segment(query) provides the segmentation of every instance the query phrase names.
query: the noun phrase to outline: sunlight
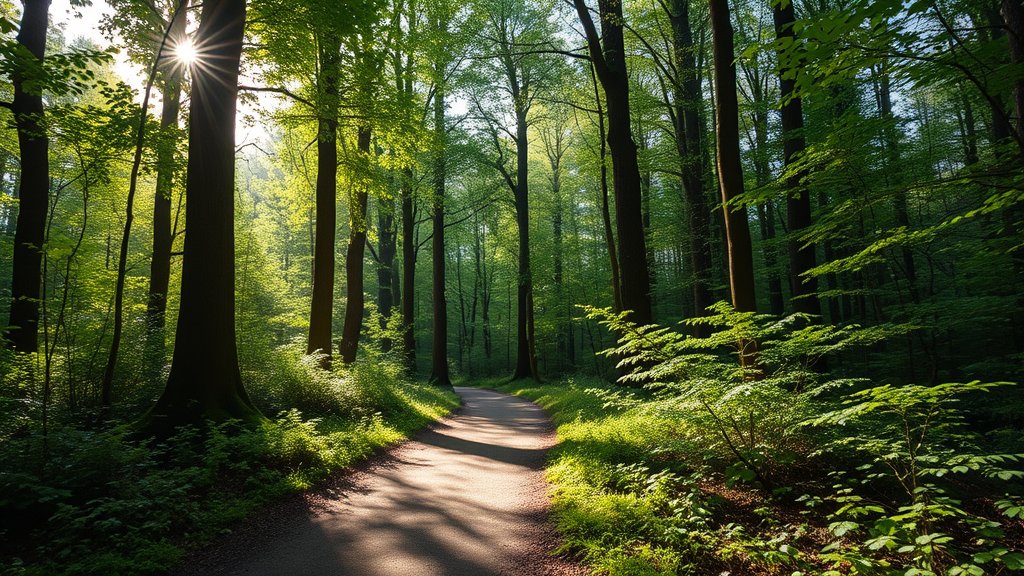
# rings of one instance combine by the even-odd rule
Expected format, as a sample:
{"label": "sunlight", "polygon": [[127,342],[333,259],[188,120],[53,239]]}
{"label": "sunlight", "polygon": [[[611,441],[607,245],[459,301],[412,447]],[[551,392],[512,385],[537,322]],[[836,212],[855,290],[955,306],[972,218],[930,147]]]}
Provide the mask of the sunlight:
{"label": "sunlight", "polygon": [[190,68],[195,64],[198,59],[198,52],[191,39],[185,39],[174,48],[174,58],[183,66]]}

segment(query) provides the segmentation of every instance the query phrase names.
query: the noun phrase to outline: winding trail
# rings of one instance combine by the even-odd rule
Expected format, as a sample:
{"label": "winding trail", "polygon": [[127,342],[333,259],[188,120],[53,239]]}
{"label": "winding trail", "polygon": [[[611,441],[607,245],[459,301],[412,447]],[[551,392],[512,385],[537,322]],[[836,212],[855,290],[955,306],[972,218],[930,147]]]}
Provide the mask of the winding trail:
{"label": "winding trail", "polygon": [[486,390],[455,388],[465,404],[456,414],[360,467],[334,487],[267,511],[250,524],[186,563],[178,574],[217,574],[245,576],[392,576],[583,575],[586,570],[550,553],[559,544],[548,519],[547,486],[543,478],[544,452],[555,443],[552,425],[543,410],[528,401]]}

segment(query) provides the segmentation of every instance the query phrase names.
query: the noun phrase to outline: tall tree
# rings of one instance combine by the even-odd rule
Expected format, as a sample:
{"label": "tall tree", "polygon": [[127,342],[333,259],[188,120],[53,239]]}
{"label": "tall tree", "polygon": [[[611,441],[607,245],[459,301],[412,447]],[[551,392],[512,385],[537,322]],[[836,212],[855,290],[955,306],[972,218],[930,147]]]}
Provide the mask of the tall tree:
{"label": "tall tree", "polygon": [[[153,237],[147,305],[147,347],[150,364],[155,368],[163,366],[165,353],[165,324],[167,295],[169,290],[172,244],[172,196],[177,163],[175,158],[179,140],[179,121],[182,85],[185,67],[181,62],[170,59],[161,72],[160,89],[163,96],[159,139],[157,147],[157,177],[153,210]],[[172,50],[189,43],[186,30],[188,0],[180,0],[169,15],[169,44]]]}
{"label": "tall tree", "polygon": [[20,27],[16,40],[23,59],[15,68],[13,79],[14,94],[12,102],[5,104],[13,113],[18,136],[21,168],[18,187],[19,209],[14,239],[9,326],[5,335],[14,351],[35,352],[38,348],[38,326],[42,254],[49,200],[49,142],[46,134],[41,86],[42,62],[45,52],[50,0],[25,0]]}
{"label": "tall tree", "polygon": [[[435,147],[433,161],[433,190],[431,206],[432,232],[432,302],[433,308],[431,368],[429,382],[438,386],[451,386],[447,352],[448,334],[447,302],[446,297],[445,196],[446,161],[445,104],[444,63],[435,63],[435,81],[433,107],[435,137]],[[442,17],[433,22],[437,29],[442,30],[447,29],[448,21]]]}
{"label": "tall tree", "polygon": [[[704,124],[701,117],[702,99],[690,16],[691,4],[688,0],[671,0],[667,7],[672,30],[673,47],[677,78],[674,84],[675,92],[673,118],[675,129],[675,142],[680,161],[682,186],[686,203],[690,260],[692,271],[692,297],[695,316],[707,315],[707,307],[712,304],[711,285],[710,213],[705,188],[705,176],[708,172],[702,143]],[[707,330],[704,325],[694,327],[695,336],[707,336]]]}
{"label": "tall tree", "polygon": [[713,37],[714,73],[714,93],[716,105],[717,166],[724,213],[728,255],[729,279],[733,306],[737,311],[748,312],[756,311],[756,301],[751,241],[746,206],[735,204],[734,199],[743,194],[743,176],[740,152],[738,97],[737,92],[737,78],[734,55],[733,32],[727,0],[710,0],[710,19]]}
{"label": "tall tree", "polygon": [[652,323],[649,267],[645,237],[643,231],[641,186],[636,144],[631,134],[629,96],[629,77],[627,72],[623,31],[625,22],[621,2],[617,0],[599,0],[598,7],[602,28],[599,35],[585,0],[574,0],[574,5],[587,39],[589,53],[598,79],[605,93],[608,124],[607,139],[612,160],[621,291],[622,309],[631,311],[631,320],[640,324]]}
{"label": "tall tree", "polygon": [[162,431],[181,423],[233,418],[251,422],[262,418],[246,393],[239,370],[235,328],[234,175],[235,125],[239,68],[246,18],[246,0],[205,0],[195,41],[199,56],[193,71],[189,125],[189,152],[186,180],[186,216],[188,227],[184,242],[181,293],[171,370],[165,389],[149,415],[151,429]]}
{"label": "tall tree", "polygon": [[[807,172],[792,168],[806,149],[802,101],[795,91],[796,83],[794,67],[779,65],[779,82],[782,101],[781,116],[785,167],[790,172],[785,179],[788,232],[790,236],[788,246],[790,265],[790,284],[794,311],[821,316],[821,308],[817,293],[817,278],[806,273],[816,266],[815,246],[802,240],[799,234],[811,225],[811,211],[810,192],[801,186]],[[795,20],[795,10],[792,0],[773,0],[773,19],[780,52],[784,44],[796,48],[798,44],[794,28]],[[794,65],[799,66],[799,50]],[[780,63],[785,58],[780,54]]]}
{"label": "tall tree", "polygon": [[337,210],[336,201],[337,188],[338,146],[339,76],[341,72],[341,40],[337,30],[319,30],[314,26],[317,49],[316,104],[317,114],[317,167],[315,199],[316,220],[313,267],[313,279],[307,343],[307,354],[317,352],[323,354],[322,366],[326,368],[330,366],[332,349],[332,336],[335,263],[335,245]]}
{"label": "tall tree", "polygon": [[[550,65],[530,49],[549,40],[545,10],[540,7],[517,0],[493,0],[482,8],[487,14],[487,23],[480,33],[488,65],[483,68],[488,93],[507,94],[508,102],[497,103],[497,110],[484,110],[481,100],[487,96],[475,97],[475,103],[485,123],[498,156],[495,164],[513,195],[518,238],[516,358],[512,379],[537,377],[534,333],[533,282],[530,255],[529,148],[529,126],[533,121],[531,110],[540,91],[545,84]],[[515,174],[510,171],[504,150],[504,139],[499,137],[499,132],[505,133],[515,145]],[[505,128],[503,121],[507,108],[511,108],[514,129]]]}

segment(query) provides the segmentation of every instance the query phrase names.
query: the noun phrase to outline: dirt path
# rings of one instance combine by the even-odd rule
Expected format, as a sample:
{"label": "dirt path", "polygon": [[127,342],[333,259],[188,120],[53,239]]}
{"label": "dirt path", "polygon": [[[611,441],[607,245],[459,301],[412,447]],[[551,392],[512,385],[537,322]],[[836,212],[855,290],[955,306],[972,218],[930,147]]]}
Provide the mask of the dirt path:
{"label": "dirt path", "polygon": [[465,406],[455,415],[362,467],[334,488],[269,511],[226,539],[188,561],[179,574],[218,574],[260,576],[426,576],[547,575],[586,574],[581,568],[549,554],[558,543],[547,517],[547,488],[542,475],[544,452],[554,444],[553,429],[545,413],[537,405],[511,396],[472,388],[457,388]]}

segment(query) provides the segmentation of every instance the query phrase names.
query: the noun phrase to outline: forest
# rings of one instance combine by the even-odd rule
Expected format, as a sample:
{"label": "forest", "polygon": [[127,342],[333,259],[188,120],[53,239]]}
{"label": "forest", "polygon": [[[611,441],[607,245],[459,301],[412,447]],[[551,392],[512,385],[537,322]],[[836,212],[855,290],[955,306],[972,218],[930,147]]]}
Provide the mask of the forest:
{"label": "forest", "polygon": [[1024,572],[1024,401],[1016,384],[1024,378],[1024,1],[1000,0],[0,0],[0,576],[170,574],[274,504],[317,490],[436,423],[476,418],[483,388],[540,404],[558,437],[542,463],[557,546],[543,553],[596,575],[979,575]]}

